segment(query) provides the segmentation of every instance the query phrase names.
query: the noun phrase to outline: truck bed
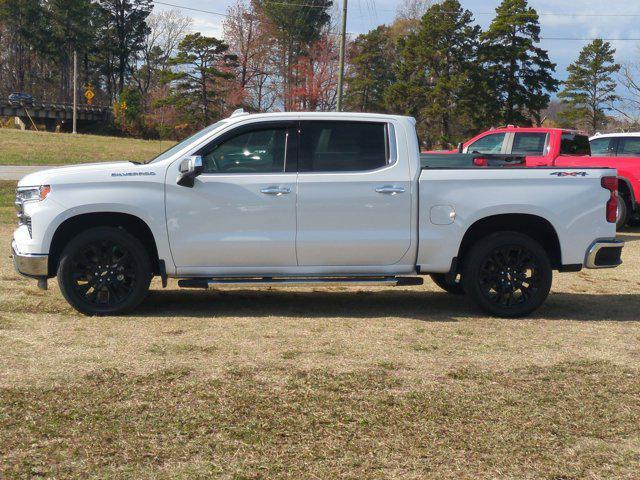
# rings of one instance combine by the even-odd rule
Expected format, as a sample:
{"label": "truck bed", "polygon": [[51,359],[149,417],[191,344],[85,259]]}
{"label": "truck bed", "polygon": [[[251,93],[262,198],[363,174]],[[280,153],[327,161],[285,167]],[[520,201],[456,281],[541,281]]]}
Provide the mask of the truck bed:
{"label": "truck bed", "polygon": [[495,154],[465,153],[421,153],[420,158],[421,168],[468,168],[484,166],[496,167],[503,166],[521,166],[525,164],[525,156],[521,155]]}

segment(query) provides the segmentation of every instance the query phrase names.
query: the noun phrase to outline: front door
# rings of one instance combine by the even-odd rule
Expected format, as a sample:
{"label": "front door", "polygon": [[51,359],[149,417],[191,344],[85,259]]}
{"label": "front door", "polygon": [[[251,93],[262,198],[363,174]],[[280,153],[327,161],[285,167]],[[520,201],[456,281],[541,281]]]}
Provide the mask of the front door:
{"label": "front door", "polygon": [[297,257],[300,266],[382,266],[398,263],[409,249],[411,240],[411,188],[408,160],[397,160],[395,132],[392,125],[384,122],[304,121],[301,124],[299,161],[297,224]]}
{"label": "front door", "polygon": [[181,187],[174,182],[170,171],[167,178],[166,203],[168,232],[172,254],[179,274],[214,274],[237,273],[245,266],[257,272],[262,268],[292,267],[296,265],[295,243],[296,229],[296,124],[291,122],[262,123],[242,126],[222,135],[196,153],[203,157],[204,172],[196,178],[193,188]]}

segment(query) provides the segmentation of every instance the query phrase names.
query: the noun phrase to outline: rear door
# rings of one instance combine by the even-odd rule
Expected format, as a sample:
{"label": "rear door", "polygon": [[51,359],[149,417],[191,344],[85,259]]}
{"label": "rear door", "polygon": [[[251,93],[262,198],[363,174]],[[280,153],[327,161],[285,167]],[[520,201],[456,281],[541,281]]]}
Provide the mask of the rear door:
{"label": "rear door", "polygon": [[549,141],[549,137],[548,133],[542,132],[515,132],[510,141],[510,147],[508,153],[515,155],[525,155],[527,166],[535,166],[546,165],[548,162],[546,156],[548,152]]}
{"label": "rear door", "polygon": [[408,159],[398,159],[396,134],[392,123],[354,121],[302,121],[300,133],[296,251],[299,266],[378,266],[395,264],[400,261],[410,247],[411,237],[411,186]]}

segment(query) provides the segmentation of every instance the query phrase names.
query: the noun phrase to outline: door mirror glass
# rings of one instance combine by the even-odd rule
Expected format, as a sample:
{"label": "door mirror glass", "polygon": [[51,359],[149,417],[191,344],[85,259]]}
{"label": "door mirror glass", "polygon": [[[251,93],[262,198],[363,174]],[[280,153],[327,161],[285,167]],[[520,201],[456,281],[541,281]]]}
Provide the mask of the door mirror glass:
{"label": "door mirror glass", "polygon": [[180,173],[177,181],[178,185],[189,187],[193,187],[195,178],[203,172],[203,166],[202,157],[198,155],[193,155],[182,160],[179,166],[179,171]]}

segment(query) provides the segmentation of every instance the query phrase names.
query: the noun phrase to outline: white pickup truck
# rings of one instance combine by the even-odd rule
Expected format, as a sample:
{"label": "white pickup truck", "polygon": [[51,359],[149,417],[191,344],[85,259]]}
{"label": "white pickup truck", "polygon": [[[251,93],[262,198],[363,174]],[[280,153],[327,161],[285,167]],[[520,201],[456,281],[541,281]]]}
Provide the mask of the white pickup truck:
{"label": "white pickup truck", "polygon": [[615,239],[616,170],[593,168],[578,169],[458,166],[453,168],[422,166],[413,118],[359,113],[280,113],[251,115],[239,112],[198,132],[145,164],[126,162],[89,164],[51,169],[25,176],[18,185],[16,203],[20,222],[11,242],[16,270],[35,279],[45,289],[49,278],[57,276],[61,291],[70,304],[84,314],[117,314],[135,308],[144,298],[153,275],[179,278],[178,286],[204,288],[217,285],[279,285],[322,284],[413,285],[422,283],[421,275],[430,274],[437,284],[451,293],[467,293],[482,309],[497,316],[523,316],[543,304],[552,283],[552,270],[566,271],[619,266],[623,243]]}

